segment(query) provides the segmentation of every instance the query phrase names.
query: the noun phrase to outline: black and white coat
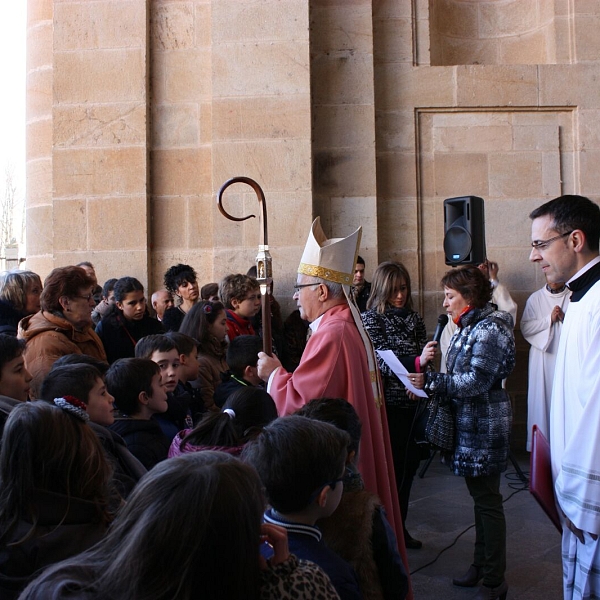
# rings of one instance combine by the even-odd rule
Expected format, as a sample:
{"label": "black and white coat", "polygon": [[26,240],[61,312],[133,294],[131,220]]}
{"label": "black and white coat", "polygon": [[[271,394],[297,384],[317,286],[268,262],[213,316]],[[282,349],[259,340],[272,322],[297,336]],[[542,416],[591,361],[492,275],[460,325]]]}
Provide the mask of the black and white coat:
{"label": "black and white coat", "polygon": [[515,348],[512,318],[508,313],[496,310],[496,305],[489,304],[481,309],[473,309],[464,315],[459,326],[451,339],[446,358],[447,373],[427,373],[425,389],[430,396],[437,395],[441,402],[449,402],[455,417],[455,448],[451,458],[451,468],[456,475],[471,477],[493,475],[505,471],[509,448],[509,441],[512,418],[510,399],[506,390],[502,389],[501,383],[513,370],[515,363]]}
{"label": "black and white coat", "polygon": [[[427,335],[425,323],[418,313],[411,310],[388,307],[382,315],[374,309],[369,310],[361,314],[364,326],[376,350],[391,350],[410,373],[417,371],[415,363],[427,342]],[[405,387],[383,359],[378,356],[377,360],[382,377],[386,405],[390,405],[406,407],[416,407],[414,401],[408,399]]]}

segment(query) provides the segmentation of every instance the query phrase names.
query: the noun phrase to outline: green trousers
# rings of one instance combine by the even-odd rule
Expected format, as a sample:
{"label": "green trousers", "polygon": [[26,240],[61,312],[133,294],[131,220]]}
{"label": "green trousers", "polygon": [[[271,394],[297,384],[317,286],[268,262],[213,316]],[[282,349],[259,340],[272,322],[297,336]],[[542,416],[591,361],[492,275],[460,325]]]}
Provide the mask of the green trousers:
{"label": "green trousers", "polygon": [[476,536],[473,565],[482,568],[484,586],[495,587],[503,583],[506,566],[506,526],[501,493],[499,492],[500,474],[495,475],[476,477],[465,477],[468,490],[474,501],[474,508]]}

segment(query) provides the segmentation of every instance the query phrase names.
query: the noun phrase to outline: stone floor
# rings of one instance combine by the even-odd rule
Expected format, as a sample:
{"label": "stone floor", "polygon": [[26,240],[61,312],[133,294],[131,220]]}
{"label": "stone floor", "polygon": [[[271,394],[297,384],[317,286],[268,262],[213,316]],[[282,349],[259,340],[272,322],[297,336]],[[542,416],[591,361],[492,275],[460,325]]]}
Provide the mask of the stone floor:
{"label": "stone floor", "polygon": [[[451,584],[452,577],[464,573],[473,560],[474,527],[459,537],[455,544],[438,556],[441,551],[451,545],[457,536],[474,523],[472,502],[463,479],[453,475],[447,467],[441,464],[436,456],[423,479],[416,477],[412,489],[407,528],[413,537],[423,542],[423,549],[408,551],[415,600],[467,600],[475,595],[477,588],[459,588]],[[508,600],[560,600],[562,596],[562,574],[560,552],[560,535],[543,512],[529,492],[520,482],[511,464],[502,478],[501,490],[505,499],[505,512],[507,524],[507,566],[506,579],[509,585]],[[528,474],[528,454],[516,458],[521,468]],[[518,489],[522,490],[511,496]]]}

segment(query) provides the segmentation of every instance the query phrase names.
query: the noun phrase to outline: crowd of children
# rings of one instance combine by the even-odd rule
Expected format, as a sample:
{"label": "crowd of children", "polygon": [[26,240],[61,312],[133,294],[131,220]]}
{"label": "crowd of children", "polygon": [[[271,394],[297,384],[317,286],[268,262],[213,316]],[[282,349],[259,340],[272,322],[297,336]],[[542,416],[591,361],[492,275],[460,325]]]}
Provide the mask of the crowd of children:
{"label": "crowd of children", "polygon": [[[175,265],[165,273],[166,294],[179,296],[179,305],[168,308],[166,300],[161,322],[148,314],[143,285],[132,276],[106,282],[95,311],[97,340],[104,345],[106,360],[77,351],[76,340],[63,355],[55,356],[32,397],[27,343],[11,334],[0,335],[0,598],[140,599],[193,598],[269,599],[406,598],[409,583],[393,535],[378,499],[365,490],[356,466],[360,440],[360,422],[354,410],[344,399],[319,399],[307,405],[299,415],[281,417],[256,372],[261,342],[251,323],[261,307],[257,281],[248,275],[227,275],[218,287],[210,283],[199,292],[196,273],[189,265]],[[88,295],[74,291],[60,305],[66,314],[79,296],[90,304]],[[86,286],[92,280],[73,271]]]}

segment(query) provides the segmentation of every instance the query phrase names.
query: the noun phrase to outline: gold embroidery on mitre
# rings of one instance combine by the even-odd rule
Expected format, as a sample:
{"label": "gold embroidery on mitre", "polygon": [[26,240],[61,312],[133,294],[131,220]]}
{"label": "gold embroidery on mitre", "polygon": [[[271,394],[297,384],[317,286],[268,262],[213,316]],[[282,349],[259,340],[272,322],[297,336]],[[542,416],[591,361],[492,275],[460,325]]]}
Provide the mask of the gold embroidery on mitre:
{"label": "gold embroidery on mitre", "polygon": [[298,273],[330,281],[344,285],[351,285],[353,280],[353,275],[318,266],[305,264],[301,262],[298,269]]}

